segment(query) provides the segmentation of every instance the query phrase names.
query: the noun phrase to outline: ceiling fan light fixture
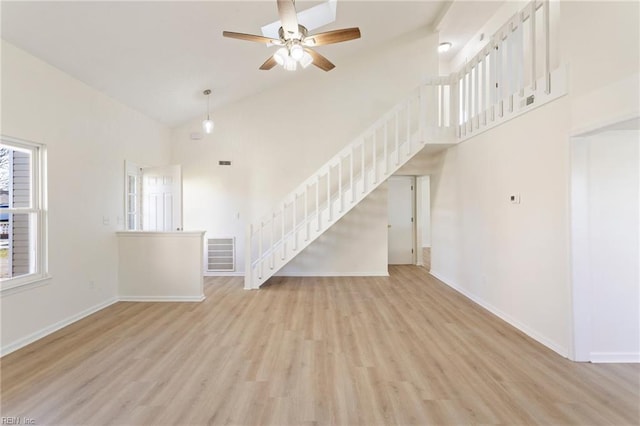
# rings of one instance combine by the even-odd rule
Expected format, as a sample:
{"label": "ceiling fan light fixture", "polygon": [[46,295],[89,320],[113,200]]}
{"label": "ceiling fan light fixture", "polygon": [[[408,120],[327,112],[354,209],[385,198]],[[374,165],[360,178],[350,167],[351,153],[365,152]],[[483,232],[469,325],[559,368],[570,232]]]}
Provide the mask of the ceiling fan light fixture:
{"label": "ceiling fan light fixture", "polygon": [[[334,69],[335,65],[321,54],[311,49],[312,47],[338,43],[361,38],[360,29],[356,27],[327,31],[310,35],[306,26],[300,23],[296,9],[295,0],[277,0],[277,5],[279,21],[266,27],[272,28],[267,32],[263,26],[263,36],[227,31],[221,33],[225,37],[255,42],[272,46],[279,46],[277,52],[268,58],[258,69],[263,70],[272,70],[277,64],[289,71],[294,71],[299,67],[306,68],[312,64],[325,72]],[[335,0],[328,0],[333,6],[333,14],[335,18]],[[309,10],[301,12],[300,16],[305,15]],[[312,28],[319,28],[319,24]],[[277,28],[277,35],[274,33]]]}
{"label": "ceiling fan light fixture", "polygon": [[283,67],[284,65],[284,69],[288,71],[296,71],[297,67],[297,61],[291,57],[289,56],[288,56],[285,61]]}
{"label": "ceiling fan light fixture", "polygon": [[285,62],[288,58],[289,54],[288,50],[285,47],[281,47],[281,48],[277,50],[273,56],[274,59],[278,65],[284,66]]}
{"label": "ceiling fan light fixture", "polygon": [[305,52],[303,52],[303,54],[300,60],[299,61],[300,65],[304,68],[306,68],[313,63],[313,59],[311,55],[309,53]]}
{"label": "ceiling fan light fixture", "polygon": [[303,47],[299,44],[293,44],[290,49],[290,55],[294,60],[299,61],[302,59],[305,53]]}

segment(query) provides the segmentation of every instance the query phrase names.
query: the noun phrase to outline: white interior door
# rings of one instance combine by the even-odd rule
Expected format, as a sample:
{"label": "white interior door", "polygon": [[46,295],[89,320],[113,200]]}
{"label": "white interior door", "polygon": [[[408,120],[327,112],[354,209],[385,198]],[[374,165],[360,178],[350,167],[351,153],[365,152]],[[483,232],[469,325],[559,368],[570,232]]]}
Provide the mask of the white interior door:
{"label": "white interior door", "polygon": [[414,264],[414,239],[415,235],[414,226],[414,215],[415,189],[414,177],[408,176],[393,176],[388,179],[388,264]]}
{"label": "white interior door", "polygon": [[182,187],[181,172],[181,168],[178,164],[173,166],[151,167],[142,169],[143,182],[142,194],[143,206],[143,214],[142,229],[145,231],[171,231],[182,230],[182,202],[181,191]]}

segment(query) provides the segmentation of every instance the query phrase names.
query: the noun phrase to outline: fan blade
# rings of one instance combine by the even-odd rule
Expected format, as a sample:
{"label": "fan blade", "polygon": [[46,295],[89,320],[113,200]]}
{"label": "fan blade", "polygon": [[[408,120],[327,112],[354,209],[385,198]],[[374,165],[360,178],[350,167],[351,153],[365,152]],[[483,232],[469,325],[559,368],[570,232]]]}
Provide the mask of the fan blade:
{"label": "fan blade", "polygon": [[319,68],[325,71],[329,71],[336,67],[335,65],[322,55],[318,53],[311,49],[305,48],[304,50],[312,56],[313,60],[313,64]]}
{"label": "fan blade", "polygon": [[309,45],[317,46],[337,43],[351,40],[360,38],[361,34],[359,28],[354,28],[342,29],[320,33],[305,38],[305,42],[310,41]]}
{"label": "fan blade", "polygon": [[223,31],[223,36],[225,37],[232,38],[249,41],[272,44],[280,44],[280,40],[261,36],[249,34],[226,31]]}
{"label": "fan blade", "polygon": [[284,39],[288,40],[289,39],[298,34],[298,22],[295,7],[293,0],[277,0],[278,11],[281,23],[284,33]]}
{"label": "fan blade", "polygon": [[260,67],[259,69],[262,70],[269,70],[273,68],[277,63],[273,56],[270,56]]}

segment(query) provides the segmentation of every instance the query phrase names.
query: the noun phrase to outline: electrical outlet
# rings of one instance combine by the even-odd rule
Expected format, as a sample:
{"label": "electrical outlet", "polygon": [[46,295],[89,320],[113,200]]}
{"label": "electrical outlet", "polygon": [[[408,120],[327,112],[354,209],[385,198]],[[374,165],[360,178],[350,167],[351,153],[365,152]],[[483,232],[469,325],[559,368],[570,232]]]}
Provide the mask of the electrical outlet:
{"label": "electrical outlet", "polygon": [[510,195],[509,199],[512,204],[520,204],[521,200],[520,198],[520,194],[516,194],[518,193]]}

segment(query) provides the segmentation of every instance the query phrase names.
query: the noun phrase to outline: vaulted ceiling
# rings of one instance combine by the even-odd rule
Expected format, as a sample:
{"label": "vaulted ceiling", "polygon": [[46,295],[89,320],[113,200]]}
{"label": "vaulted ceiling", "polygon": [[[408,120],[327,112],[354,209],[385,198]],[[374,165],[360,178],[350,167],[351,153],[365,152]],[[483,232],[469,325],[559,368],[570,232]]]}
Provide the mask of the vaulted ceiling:
{"label": "vaulted ceiling", "polygon": [[[296,73],[315,73],[320,80],[325,72],[313,67],[292,73],[278,67],[270,71],[261,71],[257,69],[274,50],[260,44],[222,38],[222,30],[260,34],[260,27],[278,19],[275,0],[237,1],[159,1],[145,2],[45,1],[41,2],[1,1],[1,37],[113,98],[169,126],[174,126],[201,115],[207,103],[202,91],[208,88],[213,90],[211,101],[212,109],[246,97],[297,77]],[[420,28],[434,27],[451,8],[451,2],[436,0],[410,1],[368,1],[338,0],[336,21],[314,32],[357,26],[361,28],[362,38],[342,44],[318,47],[318,51],[333,61],[337,67],[332,73],[340,72],[340,64],[351,60],[383,43]],[[459,48],[462,40],[475,30],[471,24],[465,24],[464,31],[451,24],[440,33],[452,28],[447,37],[457,40],[453,48]],[[495,6],[482,8],[479,3],[462,13],[461,19],[448,17],[448,22],[460,22],[474,15],[473,10],[494,10]],[[297,0],[296,7],[300,11],[321,2]]]}

